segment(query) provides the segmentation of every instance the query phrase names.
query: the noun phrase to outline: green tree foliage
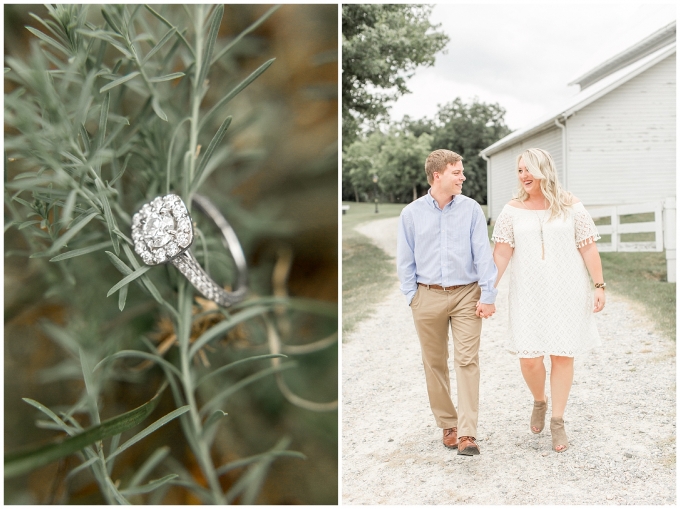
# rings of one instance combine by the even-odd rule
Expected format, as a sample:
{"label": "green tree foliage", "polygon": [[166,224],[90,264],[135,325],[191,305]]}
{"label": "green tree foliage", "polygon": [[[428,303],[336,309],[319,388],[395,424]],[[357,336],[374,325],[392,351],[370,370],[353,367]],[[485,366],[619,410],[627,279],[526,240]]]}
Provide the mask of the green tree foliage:
{"label": "green tree foliage", "polygon": [[434,119],[412,119],[407,116],[400,122],[393,123],[386,135],[377,131],[352,143],[343,153],[343,199],[349,199],[353,195],[358,202],[362,198],[367,199],[373,192],[372,174],[377,174],[379,178],[379,188],[383,198],[391,202],[408,202],[425,193],[428,188],[423,165],[429,153],[437,149],[449,149],[463,156],[467,180],[464,187],[464,193],[482,204],[486,203],[487,186],[486,173],[486,163],[478,153],[511,132],[504,121],[505,109],[497,104],[487,104],[475,99],[469,103],[464,103],[459,97],[451,102],[441,106]]}
{"label": "green tree foliage", "polygon": [[380,131],[375,131],[369,135],[360,138],[350,145],[343,154],[343,199],[349,199],[353,196],[356,201],[368,201],[368,197],[375,194],[375,184],[372,177],[380,172],[379,166],[378,155],[387,137]]}
{"label": "green tree foliage", "polygon": [[443,49],[449,40],[445,34],[435,31],[441,25],[432,25],[428,19],[433,7],[425,5],[343,5],[342,15],[343,48],[342,67],[343,147],[355,141],[362,122],[376,120],[387,113],[387,103],[408,92],[406,81],[419,66],[430,66],[434,64],[435,54]]}
{"label": "green tree foliage", "polygon": [[466,179],[464,194],[483,204],[486,203],[487,187],[486,162],[480,157],[479,152],[512,132],[505,123],[504,116],[506,112],[498,103],[490,104],[481,102],[476,98],[466,104],[459,97],[451,102],[440,107],[433,124],[433,149],[449,149],[463,156]]}
{"label": "green tree foliage", "polygon": [[424,163],[428,155],[432,150],[432,135],[424,132],[417,137],[411,132],[396,129],[392,129],[387,137],[380,153],[379,164],[380,189],[386,194],[390,202],[408,202],[417,199],[419,195],[429,188],[424,170]]}

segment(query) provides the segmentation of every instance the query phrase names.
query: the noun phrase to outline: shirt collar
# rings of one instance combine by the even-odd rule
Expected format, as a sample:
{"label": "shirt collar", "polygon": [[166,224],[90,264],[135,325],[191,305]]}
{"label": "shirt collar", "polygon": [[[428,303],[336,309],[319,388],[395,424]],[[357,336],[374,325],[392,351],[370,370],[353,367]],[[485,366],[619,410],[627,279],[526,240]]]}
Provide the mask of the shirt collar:
{"label": "shirt collar", "polygon": [[[428,199],[432,205],[434,207],[439,210],[441,210],[438,203],[434,198],[431,193],[432,188],[429,188],[427,193],[428,197]],[[453,195],[451,201],[446,204],[445,208],[452,206],[455,201],[456,195]]]}

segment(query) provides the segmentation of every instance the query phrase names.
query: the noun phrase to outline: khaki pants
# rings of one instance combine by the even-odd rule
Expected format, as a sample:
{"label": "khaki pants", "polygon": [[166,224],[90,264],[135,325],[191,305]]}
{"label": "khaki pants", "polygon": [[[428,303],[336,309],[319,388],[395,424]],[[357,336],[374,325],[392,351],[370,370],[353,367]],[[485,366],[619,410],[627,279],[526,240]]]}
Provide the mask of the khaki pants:
{"label": "khaki pants", "polygon": [[[452,290],[440,290],[419,286],[411,304],[415,326],[420,340],[427,387],[430,404],[438,428],[458,428],[458,436],[469,436],[476,437],[479,401],[479,350],[482,319],[475,315],[476,304],[481,295],[481,289],[477,282]],[[458,413],[451,398],[448,362],[448,328],[449,324],[453,335],[454,355],[454,365],[457,385]]]}

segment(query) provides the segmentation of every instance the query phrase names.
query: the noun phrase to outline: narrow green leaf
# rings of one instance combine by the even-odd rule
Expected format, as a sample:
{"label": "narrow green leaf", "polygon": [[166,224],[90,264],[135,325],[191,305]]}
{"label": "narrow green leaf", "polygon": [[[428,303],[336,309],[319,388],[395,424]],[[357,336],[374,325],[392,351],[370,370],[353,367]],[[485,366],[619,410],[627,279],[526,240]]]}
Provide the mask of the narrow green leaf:
{"label": "narrow green leaf", "polygon": [[130,154],[129,152],[124,161],[122,168],[109,183],[109,186],[113,186],[123,175],[127,167],[129,161],[132,155],[131,152]]}
{"label": "narrow green leaf", "polygon": [[219,30],[224,11],[224,4],[219,4],[215,6],[211,16],[210,28],[201,62],[200,72],[198,78],[197,85],[201,88],[210,68],[210,64],[215,43]]}
{"label": "narrow green leaf", "polygon": [[168,121],[167,116],[161,107],[158,98],[155,96],[153,96],[152,101],[152,107],[157,116],[163,120],[167,122]]}
{"label": "narrow green leaf", "polygon": [[19,224],[19,225],[17,229],[22,230],[26,228],[34,225],[39,224],[43,221],[41,220],[29,220]]}
{"label": "narrow green leaf", "polygon": [[156,11],[148,5],[146,3],[144,6],[149,12],[163,23],[169,28],[174,28],[178,36],[194,58],[195,58],[195,53],[193,48],[188,42],[182,33],[173,25],[166,19]]}
{"label": "narrow green leaf", "polygon": [[151,413],[158,403],[160,395],[167,385],[167,382],[150,401],[131,411],[108,420],[81,433],[59,442],[20,452],[6,454],[4,458],[4,475],[6,479],[27,473],[35,469],[48,464],[60,458],[74,453],[97,441],[107,438],[132,428],[143,421]]}
{"label": "narrow green leaf", "polygon": [[120,358],[140,358],[153,361],[154,362],[163,365],[176,375],[177,375],[180,380],[183,378],[182,374],[179,369],[166,360],[158,354],[134,350],[122,350],[106,357],[97,364],[94,368],[95,371],[106,362]]}
{"label": "narrow green leaf", "polygon": [[176,79],[185,76],[185,73],[181,72],[177,72],[170,74],[166,75],[152,78],[149,79],[149,82],[154,83],[168,81]]}
{"label": "narrow green leaf", "polygon": [[166,458],[170,452],[170,446],[163,446],[153,452],[151,456],[139,467],[132,477],[128,486],[126,489],[128,490],[137,486],[152,472],[154,468]]}
{"label": "narrow green leaf", "polygon": [[108,297],[117,291],[117,290],[133,281],[141,276],[148,271],[152,267],[148,266],[142,266],[124,278],[116,284],[108,291],[107,296]]}
{"label": "narrow green leaf", "polygon": [[112,245],[111,241],[104,241],[104,242],[83,248],[65,252],[50,259],[49,261],[52,262],[60,261],[80,256],[87,254],[109,247]]}
{"label": "narrow green leaf", "polygon": [[243,31],[235,38],[212,59],[211,65],[217,61],[229,51],[237,44],[247,35],[253,31],[258,27],[265,21],[276,11],[280,8],[280,4],[271,8],[257,20]]}
{"label": "narrow green leaf", "polygon": [[113,244],[114,251],[118,256],[120,252],[119,239],[114,233],[117,228],[115,220],[113,216],[109,202],[105,192],[105,187],[100,178],[95,178],[95,184],[97,188],[100,200],[102,204],[106,221],[108,226],[111,240]]}
{"label": "narrow green leaf", "polygon": [[189,358],[192,358],[198,351],[201,348],[211,340],[223,334],[230,329],[243,322],[267,312],[270,308],[256,306],[243,311],[217,324],[201,335],[192,345],[189,351]]}
{"label": "narrow green leaf", "polygon": [[225,104],[226,104],[264,72],[275,61],[274,57],[263,64],[240,83],[231,91],[217,103],[211,109],[204,117],[202,121],[199,129],[203,127],[208,120],[215,112]]}
{"label": "narrow green leaf", "polygon": [[51,46],[57,49],[68,57],[70,57],[71,53],[65,46],[58,42],[54,39],[48,36],[42,32],[30,26],[26,26],[25,28],[34,35]]}
{"label": "narrow green leaf", "polygon": [[99,456],[93,456],[86,461],[76,467],[69,472],[66,477],[67,480],[72,478],[78,473],[92,465],[99,460]]}
{"label": "narrow green leaf", "polygon": [[139,70],[134,72],[115,80],[104,86],[100,88],[99,93],[103,93],[130,80],[134,78],[140,74]]}
{"label": "narrow green leaf", "polygon": [[168,31],[161,39],[149,52],[144,58],[141,63],[143,67],[149,59],[163,47],[177,31],[173,26]]}
{"label": "narrow green leaf", "polygon": [[196,186],[201,180],[201,176],[209,160],[216,148],[223,139],[228,128],[232,120],[232,116],[228,116],[224,121],[214,136],[199,163],[191,185],[192,192],[196,190]]}
{"label": "narrow green leaf", "polygon": [[29,404],[39,410],[45,414],[57,424],[61,430],[66,432],[70,435],[73,435],[75,432],[73,428],[69,426],[51,410],[49,408],[34,400],[29,398],[22,398],[23,401]]}
{"label": "narrow green leaf", "polygon": [[190,405],[186,405],[171,412],[155,422],[128,440],[106,459],[107,462],[128,448],[144,438],[169,422],[190,410]]}
{"label": "narrow green leaf", "polygon": [[101,9],[101,13],[108,25],[117,33],[122,36],[123,35],[121,30],[113,21],[110,15],[106,10],[107,9]]}
{"label": "narrow green leaf", "polygon": [[205,381],[210,378],[219,374],[223,374],[228,371],[234,368],[257,360],[261,360],[275,358],[287,358],[287,356],[282,354],[266,354],[246,358],[231,363],[209,372],[203,376],[196,382],[195,387],[199,386]]}
{"label": "narrow green leaf", "polygon": [[119,309],[121,312],[124,310],[126,302],[129,286],[124,286],[119,292],[119,300],[118,305]]}
{"label": "narrow green leaf", "polygon": [[90,152],[90,141],[88,133],[83,124],[80,124],[79,128],[81,139],[83,140],[83,144],[84,150],[86,153]]}
{"label": "narrow green leaf", "polygon": [[209,432],[211,427],[218,423],[222,418],[229,415],[223,411],[218,409],[213,412],[203,425],[203,430],[202,432],[204,436]]}
{"label": "narrow green leaf", "polygon": [[121,505],[132,505],[118,490],[109,476],[105,477],[106,483],[113,494],[117,502]]}
{"label": "narrow green leaf", "polygon": [[105,139],[106,126],[107,122],[110,102],[110,92],[106,94],[106,95],[102,104],[101,109],[99,124],[99,128],[97,134],[97,141],[98,139],[97,147],[100,148],[103,146]]}
{"label": "narrow green leaf", "polygon": [[199,413],[203,416],[205,414],[216,406],[221,404],[232,395],[239,390],[254,382],[274,373],[295,367],[298,365],[292,361],[291,363],[283,364],[264,369],[243,379],[231,386],[221,391],[211,398],[201,409]]}
{"label": "narrow green leaf", "polygon": [[179,476],[176,474],[170,474],[158,480],[154,480],[145,485],[133,488],[121,490],[121,494],[128,496],[148,493],[177,478]]}
{"label": "narrow green leaf", "polygon": [[64,329],[51,322],[45,320],[40,322],[41,328],[67,352],[71,354],[72,356],[77,357],[79,349],[79,344],[77,340]]}
{"label": "narrow green leaf", "polygon": [[71,222],[78,192],[74,188],[69,194],[65,203],[65,205],[62,211],[62,218],[66,223]]}
{"label": "narrow green leaf", "polygon": [[48,253],[53,254],[57,253],[64,246],[81,230],[93,219],[98,216],[99,216],[99,212],[94,212],[84,217],[81,215],[81,219],[56,240],[48,251]]}
{"label": "narrow green leaf", "polygon": [[285,450],[283,451],[270,451],[237,460],[221,466],[216,470],[216,474],[219,476],[232,470],[246,466],[258,461],[266,458],[285,457],[292,457],[304,460],[308,459],[304,454],[296,451],[289,451]]}
{"label": "narrow green leaf", "polygon": [[122,260],[112,253],[107,251],[105,252],[110,259],[113,264],[119,271],[125,275],[128,275],[134,271],[125,264]]}

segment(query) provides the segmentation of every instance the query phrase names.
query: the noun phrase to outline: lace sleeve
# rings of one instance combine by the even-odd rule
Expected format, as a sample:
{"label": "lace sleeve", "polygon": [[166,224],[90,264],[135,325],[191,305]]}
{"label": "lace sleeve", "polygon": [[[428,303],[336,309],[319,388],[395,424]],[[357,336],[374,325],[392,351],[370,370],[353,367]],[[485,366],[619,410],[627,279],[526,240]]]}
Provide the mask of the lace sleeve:
{"label": "lace sleeve", "polygon": [[515,248],[513,226],[511,215],[504,209],[499,215],[495,223],[492,236],[492,240],[496,243],[500,242],[509,244],[511,247]]}
{"label": "lace sleeve", "polygon": [[574,205],[574,223],[576,247],[581,248],[600,239],[601,238],[599,234],[593,220],[583,205],[580,202]]}

